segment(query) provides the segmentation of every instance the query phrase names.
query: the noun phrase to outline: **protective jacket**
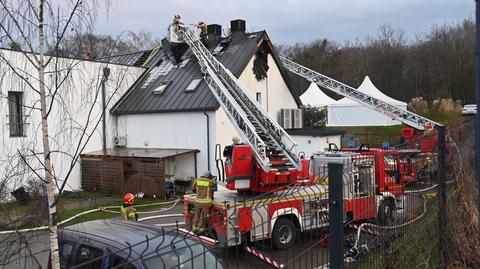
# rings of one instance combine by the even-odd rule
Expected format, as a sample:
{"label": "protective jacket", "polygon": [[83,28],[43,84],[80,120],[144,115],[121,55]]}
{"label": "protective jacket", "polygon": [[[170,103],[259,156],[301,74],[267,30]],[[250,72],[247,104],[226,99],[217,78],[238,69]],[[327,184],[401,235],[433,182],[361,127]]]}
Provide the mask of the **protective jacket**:
{"label": "protective jacket", "polygon": [[121,214],[122,216],[125,220],[138,221],[138,213],[137,213],[135,208],[131,205],[129,205],[123,204],[121,207]]}

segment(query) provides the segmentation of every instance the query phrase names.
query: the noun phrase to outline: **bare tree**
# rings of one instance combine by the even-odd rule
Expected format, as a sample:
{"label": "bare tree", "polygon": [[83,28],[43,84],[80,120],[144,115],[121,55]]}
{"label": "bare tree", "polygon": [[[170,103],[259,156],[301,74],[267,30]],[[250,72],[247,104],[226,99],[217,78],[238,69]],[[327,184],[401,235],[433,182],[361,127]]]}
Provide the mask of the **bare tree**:
{"label": "bare tree", "polygon": [[[107,83],[107,78],[101,75],[104,65],[73,59],[65,59],[57,57],[62,42],[71,36],[83,31],[91,33],[99,4],[95,0],[85,1],[81,0],[61,1],[58,6],[53,6],[56,1],[42,0],[28,0],[16,1],[0,0],[0,36],[11,44],[15,44],[15,51],[0,51],[0,86],[5,85],[12,88],[12,92],[1,92],[0,97],[7,101],[9,111],[8,120],[10,135],[15,134],[17,142],[3,141],[3,152],[0,158],[0,166],[3,170],[3,177],[0,184],[0,193],[4,193],[20,182],[33,178],[46,185],[51,261],[54,268],[59,268],[58,231],[57,203],[62,191],[69,185],[68,180],[73,174],[77,173],[80,154],[88,147],[90,140],[99,135],[98,127],[105,109],[100,104],[100,86],[102,81]],[[111,71],[109,90],[106,97],[107,106],[120,97],[120,89],[125,89],[126,80],[137,76],[127,67],[118,67]],[[28,136],[23,126],[30,123]],[[12,110],[11,107],[21,107],[21,111]],[[15,218],[8,222],[15,225]],[[108,10],[108,0],[104,7]]]}

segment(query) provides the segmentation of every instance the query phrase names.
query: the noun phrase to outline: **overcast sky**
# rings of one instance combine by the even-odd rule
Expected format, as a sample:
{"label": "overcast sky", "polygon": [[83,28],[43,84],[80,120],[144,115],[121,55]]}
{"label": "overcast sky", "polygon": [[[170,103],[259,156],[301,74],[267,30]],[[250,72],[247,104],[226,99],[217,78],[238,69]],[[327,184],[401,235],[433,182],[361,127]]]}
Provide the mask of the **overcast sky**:
{"label": "overcast sky", "polygon": [[108,17],[100,17],[97,27],[98,32],[116,35],[125,30],[137,31],[141,29],[154,32],[156,36],[163,37],[166,32],[166,28],[171,21],[174,14],[181,14],[185,23],[195,23],[201,19],[208,24],[213,23],[221,24],[224,28],[229,26],[229,20],[241,18],[247,21],[247,31],[266,30],[274,43],[279,44],[293,44],[297,42],[306,42],[320,38],[326,38],[340,42],[351,41],[357,38],[363,39],[368,35],[375,35],[379,26],[385,23],[389,23],[394,27],[403,29],[406,33],[408,38],[412,39],[416,34],[425,34],[432,25],[456,22],[466,18],[474,18],[475,0],[314,0],[310,1],[300,0],[238,0],[234,1],[228,0],[113,0]]}

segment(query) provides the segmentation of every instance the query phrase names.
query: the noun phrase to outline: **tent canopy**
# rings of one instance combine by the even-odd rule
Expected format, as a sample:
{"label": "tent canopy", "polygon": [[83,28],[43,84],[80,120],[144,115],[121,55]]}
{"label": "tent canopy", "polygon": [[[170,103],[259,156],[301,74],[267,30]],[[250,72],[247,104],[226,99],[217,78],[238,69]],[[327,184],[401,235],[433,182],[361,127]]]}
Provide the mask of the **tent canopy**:
{"label": "tent canopy", "polygon": [[305,105],[315,106],[319,107],[320,106],[327,106],[331,104],[336,102],[337,101],[333,99],[327,95],[319,88],[317,84],[313,83],[311,83],[309,87],[300,97],[301,102]]}
{"label": "tent canopy", "polygon": [[[384,114],[373,110],[355,101],[345,97],[332,104],[328,105],[328,121],[327,126],[384,126],[401,124],[400,122],[384,115]],[[407,109],[407,104],[403,102],[390,97],[384,94],[374,86],[369,77],[367,76],[359,87],[358,90],[363,93],[402,109]]]}
{"label": "tent canopy", "polygon": [[[386,95],[376,88],[376,87],[372,82],[369,77],[370,76],[366,76],[362,83],[358,88],[357,90],[363,93],[380,100],[390,104],[393,105],[400,107],[407,107],[407,103],[397,100]],[[341,99],[332,104],[334,105],[338,105],[343,106],[348,105],[357,106],[362,105],[349,98],[345,97]]]}

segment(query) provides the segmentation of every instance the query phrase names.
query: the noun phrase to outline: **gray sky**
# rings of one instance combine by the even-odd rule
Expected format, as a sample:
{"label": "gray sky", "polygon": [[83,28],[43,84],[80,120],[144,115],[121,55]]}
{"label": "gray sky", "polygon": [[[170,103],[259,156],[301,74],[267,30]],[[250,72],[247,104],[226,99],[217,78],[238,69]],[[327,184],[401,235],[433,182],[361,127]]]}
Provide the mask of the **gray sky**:
{"label": "gray sky", "polygon": [[378,27],[384,23],[389,23],[394,27],[403,29],[406,33],[408,38],[412,39],[416,34],[425,34],[433,24],[451,23],[466,18],[474,18],[475,0],[316,0],[312,1],[300,0],[235,0],[202,0],[113,0],[111,9],[107,18],[103,17],[98,20],[97,32],[116,35],[125,30],[136,30],[143,29],[154,32],[156,36],[163,37],[166,32],[166,28],[171,21],[174,14],[181,14],[184,22],[188,24],[203,20],[208,24],[213,23],[221,24],[224,28],[229,27],[229,20],[241,18],[247,21],[247,31],[266,30],[274,43],[279,44],[293,44],[297,42],[306,42],[320,38],[326,38],[340,42],[352,41],[359,37],[362,41],[368,34],[375,35]]}

